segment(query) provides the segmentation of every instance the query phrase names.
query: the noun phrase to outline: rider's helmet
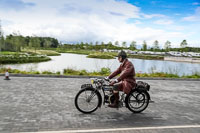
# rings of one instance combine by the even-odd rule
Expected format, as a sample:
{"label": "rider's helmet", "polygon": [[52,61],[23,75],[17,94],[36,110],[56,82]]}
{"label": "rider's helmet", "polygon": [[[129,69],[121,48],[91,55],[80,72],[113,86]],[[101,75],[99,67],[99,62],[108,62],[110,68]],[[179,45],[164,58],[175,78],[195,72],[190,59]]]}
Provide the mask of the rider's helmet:
{"label": "rider's helmet", "polygon": [[127,58],[127,56],[126,52],[122,50],[122,52],[121,50],[118,54],[118,58],[121,57],[122,57],[123,60]]}

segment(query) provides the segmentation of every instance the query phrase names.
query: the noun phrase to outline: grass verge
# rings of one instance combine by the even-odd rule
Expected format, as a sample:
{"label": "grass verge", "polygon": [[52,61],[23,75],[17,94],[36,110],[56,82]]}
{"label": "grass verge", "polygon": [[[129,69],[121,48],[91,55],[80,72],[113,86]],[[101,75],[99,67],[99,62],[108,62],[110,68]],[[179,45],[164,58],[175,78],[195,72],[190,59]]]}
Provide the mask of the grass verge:
{"label": "grass verge", "polygon": [[[64,69],[63,72],[55,72],[45,71],[41,72],[37,71],[22,71],[15,69],[9,69],[8,71],[9,73],[24,74],[41,74],[58,75],[68,75],[72,76],[72,75],[89,76],[107,76],[111,74],[111,70],[108,68],[102,68],[100,69],[102,70],[98,71],[89,72],[85,70],[77,70],[70,68],[66,68],[68,69]],[[176,74],[160,72],[157,72],[153,73],[136,73],[136,78],[139,77],[149,77],[166,78],[192,78],[199,79],[200,77],[200,73],[197,72],[191,75],[186,75],[180,76]],[[6,69],[7,68],[0,68],[0,73],[5,73]]]}

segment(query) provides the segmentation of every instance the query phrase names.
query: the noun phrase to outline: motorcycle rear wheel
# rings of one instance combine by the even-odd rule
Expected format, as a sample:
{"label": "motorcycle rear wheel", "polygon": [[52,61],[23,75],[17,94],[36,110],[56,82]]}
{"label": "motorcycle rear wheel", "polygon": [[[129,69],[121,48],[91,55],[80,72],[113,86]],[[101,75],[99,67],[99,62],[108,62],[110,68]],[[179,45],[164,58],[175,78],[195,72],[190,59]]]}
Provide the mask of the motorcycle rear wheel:
{"label": "motorcycle rear wheel", "polygon": [[139,92],[136,90],[133,91],[126,96],[126,101],[125,99],[126,106],[131,112],[136,113],[140,113],[145,110],[148,106],[150,98],[149,97],[148,92],[145,91]]}

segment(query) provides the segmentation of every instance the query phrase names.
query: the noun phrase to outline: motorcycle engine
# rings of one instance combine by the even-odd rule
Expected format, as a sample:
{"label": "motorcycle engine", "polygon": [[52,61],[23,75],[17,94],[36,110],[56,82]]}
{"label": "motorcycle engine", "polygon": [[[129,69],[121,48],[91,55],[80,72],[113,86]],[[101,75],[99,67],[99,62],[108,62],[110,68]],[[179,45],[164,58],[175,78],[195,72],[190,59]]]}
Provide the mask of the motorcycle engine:
{"label": "motorcycle engine", "polygon": [[105,102],[110,104],[114,103],[115,98],[114,95],[115,94],[108,94],[110,95],[105,95]]}

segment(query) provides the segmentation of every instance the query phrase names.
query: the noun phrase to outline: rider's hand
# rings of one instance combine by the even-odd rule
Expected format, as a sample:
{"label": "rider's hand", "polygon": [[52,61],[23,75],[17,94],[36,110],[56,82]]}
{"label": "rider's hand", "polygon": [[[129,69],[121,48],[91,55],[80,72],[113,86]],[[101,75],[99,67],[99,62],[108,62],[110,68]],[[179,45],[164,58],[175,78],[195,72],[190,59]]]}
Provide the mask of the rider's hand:
{"label": "rider's hand", "polygon": [[110,81],[112,82],[108,85],[113,86],[115,83],[115,81]]}
{"label": "rider's hand", "polygon": [[108,81],[110,80],[109,77],[105,77],[105,80]]}
{"label": "rider's hand", "polygon": [[112,86],[119,81],[116,79],[112,81],[111,82],[109,85]]}

